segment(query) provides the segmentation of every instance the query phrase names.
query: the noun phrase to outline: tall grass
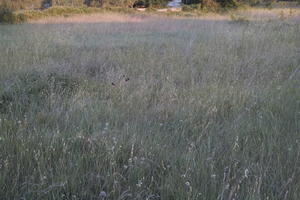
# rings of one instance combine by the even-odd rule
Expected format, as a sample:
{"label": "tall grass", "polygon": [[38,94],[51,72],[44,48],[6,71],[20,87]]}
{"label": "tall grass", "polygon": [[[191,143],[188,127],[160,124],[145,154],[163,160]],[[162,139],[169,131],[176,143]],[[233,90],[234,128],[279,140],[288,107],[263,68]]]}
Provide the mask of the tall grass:
{"label": "tall grass", "polygon": [[252,200],[275,199],[296,200],[300,198],[300,86],[299,56],[300,40],[300,25],[283,21],[271,21],[238,23],[221,21],[140,16],[142,23],[51,24],[1,25],[0,33],[0,199],[179,199],[231,200],[236,199]]}

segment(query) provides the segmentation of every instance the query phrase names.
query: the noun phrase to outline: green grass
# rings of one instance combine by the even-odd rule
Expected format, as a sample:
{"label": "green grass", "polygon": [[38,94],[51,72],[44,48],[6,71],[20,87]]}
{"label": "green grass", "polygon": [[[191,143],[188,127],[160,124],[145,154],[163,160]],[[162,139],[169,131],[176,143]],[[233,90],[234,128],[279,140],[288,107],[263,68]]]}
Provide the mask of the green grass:
{"label": "green grass", "polygon": [[63,16],[67,17],[73,15],[83,14],[104,13],[110,12],[127,13],[134,13],[135,10],[127,8],[115,7],[102,8],[90,7],[83,7],[85,6],[79,7],[58,6],[56,6],[43,10],[30,10],[18,11],[21,12],[29,20],[42,19],[40,18],[54,17]]}
{"label": "green grass", "polygon": [[240,199],[246,200],[273,199],[296,200],[300,198],[300,62],[299,57],[300,25],[282,21],[235,23],[230,22],[143,16],[144,23],[137,23],[50,24],[0,25],[0,199],[157,199],[168,200],[179,199],[227,200]]}

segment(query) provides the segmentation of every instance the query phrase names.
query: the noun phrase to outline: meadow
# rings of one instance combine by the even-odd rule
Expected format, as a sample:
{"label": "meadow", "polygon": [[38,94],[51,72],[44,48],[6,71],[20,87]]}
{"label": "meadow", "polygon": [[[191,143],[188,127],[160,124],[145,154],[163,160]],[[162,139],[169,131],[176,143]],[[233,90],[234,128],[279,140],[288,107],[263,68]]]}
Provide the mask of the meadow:
{"label": "meadow", "polygon": [[80,199],[141,200],[296,200],[300,199],[300,16],[282,15],[253,17],[253,11],[251,17],[238,13],[233,16],[213,17],[171,17],[149,14],[100,14],[82,17],[63,17],[15,25],[0,25],[0,199],[54,199],[75,200]]}

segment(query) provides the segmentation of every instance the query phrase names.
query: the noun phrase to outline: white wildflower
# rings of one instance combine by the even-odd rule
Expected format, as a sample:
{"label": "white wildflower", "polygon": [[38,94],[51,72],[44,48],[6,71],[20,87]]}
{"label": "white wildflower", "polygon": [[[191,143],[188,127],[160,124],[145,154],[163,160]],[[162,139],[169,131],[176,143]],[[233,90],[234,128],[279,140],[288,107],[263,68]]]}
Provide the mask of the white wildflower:
{"label": "white wildflower", "polygon": [[233,149],[234,150],[236,151],[239,147],[238,141],[239,143],[239,138],[237,135],[236,138]]}
{"label": "white wildflower", "polygon": [[102,198],[106,198],[107,196],[106,192],[105,191],[101,191],[99,195],[101,199]]}
{"label": "white wildflower", "polygon": [[141,187],[143,183],[142,180],[139,180],[137,184],[136,183],[137,187]]}
{"label": "white wildflower", "polygon": [[132,158],[129,158],[128,161],[129,164],[132,164]]}
{"label": "white wildflower", "polygon": [[244,177],[247,178],[248,178],[249,172],[250,171],[246,168],[244,172]]}
{"label": "white wildflower", "polygon": [[230,185],[228,184],[226,184],[225,188],[227,191],[230,187]]}

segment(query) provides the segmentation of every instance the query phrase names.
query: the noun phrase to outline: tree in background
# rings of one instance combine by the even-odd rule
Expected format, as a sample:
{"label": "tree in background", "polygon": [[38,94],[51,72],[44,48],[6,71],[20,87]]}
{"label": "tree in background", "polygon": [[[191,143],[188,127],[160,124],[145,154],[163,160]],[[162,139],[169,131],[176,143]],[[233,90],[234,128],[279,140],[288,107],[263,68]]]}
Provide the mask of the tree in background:
{"label": "tree in background", "polygon": [[104,3],[104,0],[85,0],[84,3],[85,5],[89,6],[98,7],[102,7]]}
{"label": "tree in background", "polygon": [[76,6],[74,7],[79,6],[83,6],[85,1],[86,0],[51,0],[52,4],[51,2],[52,6]]}
{"label": "tree in background", "polygon": [[2,5],[6,5],[8,6],[14,10],[25,9],[36,9],[41,8],[42,5],[44,0],[0,0],[0,4]]}

